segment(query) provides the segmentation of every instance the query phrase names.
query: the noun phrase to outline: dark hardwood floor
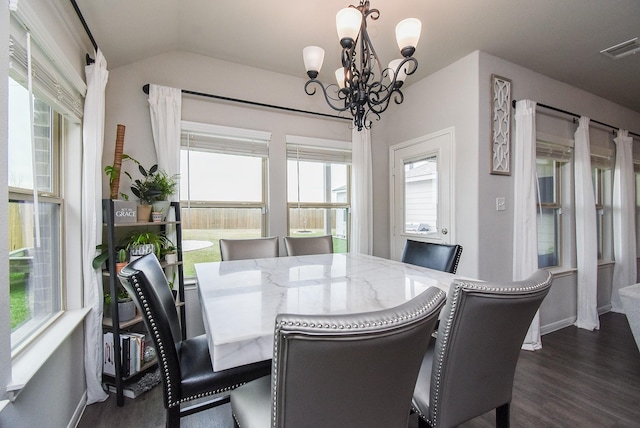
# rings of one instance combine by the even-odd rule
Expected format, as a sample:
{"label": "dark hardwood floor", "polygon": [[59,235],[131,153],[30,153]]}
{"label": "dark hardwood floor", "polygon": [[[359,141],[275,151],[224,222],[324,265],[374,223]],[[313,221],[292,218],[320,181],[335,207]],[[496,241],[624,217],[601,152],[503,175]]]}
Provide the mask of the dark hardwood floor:
{"label": "dark hardwood floor", "polygon": [[[601,327],[599,331],[590,332],[570,327],[543,336],[543,349],[535,352],[522,351],[516,373],[511,410],[511,426],[516,428],[523,427],[568,427],[574,428],[597,427],[640,427],[640,353],[631,333],[626,316],[608,312],[600,317]],[[88,406],[78,426],[82,428],[119,427],[164,427],[164,413],[161,387],[157,387],[134,400],[127,399],[125,407],[116,407],[113,395],[105,402]],[[229,428],[233,426],[229,404],[182,419],[182,426],[188,428],[204,427]],[[462,428],[494,427],[494,413],[490,412],[464,424]],[[416,416],[412,415],[408,428],[417,428]]]}

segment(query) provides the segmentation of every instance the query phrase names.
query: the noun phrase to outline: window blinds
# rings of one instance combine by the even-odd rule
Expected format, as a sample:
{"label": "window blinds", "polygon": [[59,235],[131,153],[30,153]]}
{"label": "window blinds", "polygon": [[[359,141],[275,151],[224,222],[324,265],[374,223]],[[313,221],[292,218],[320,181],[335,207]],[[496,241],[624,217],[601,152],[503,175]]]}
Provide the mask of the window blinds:
{"label": "window blinds", "polygon": [[335,163],[351,163],[351,142],[311,138],[286,135],[287,149],[287,159],[293,159],[307,161]]}
{"label": "window blinds", "polygon": [[566,162],[570,161],[573,155],[573,147],[569,145],[560,143],[544,141],[537,140],[536,145],[536,156],[539,158],[549,159],[561,162]]}
{"label": "window blinds", "polygon": [[233,154],[248,156],[263,157],[268,157],[268,144],[271,138],[271,132],[257,131],[192,122],[182,121],[181,142],[182,147],[192,150],[202,151],[214,153]]}
{"label": "window blinds", "polygon": [[[60,69],[56,61],[52,60],[39,44],[37,39],[31,37],[31,59],[33,90],[36,96],[46,102],[58,112],[75,122],[79,122],[83,115],[83,94],[65,78],[65,74]],[[27,31],[12,15],[11,20],[9,46],[10,74],[12,78],[26,87],[27,83],[27,69],[28,65],[27,48]]]}
{"label": "window blinds", "polygon": [[591,146],[591,164],[592,168],[598,168],[607,170],[612,169],[614,160],[614,153],[612,149],[598,146]]}
{"label": "window blinds", "polygon": [[[570,162],[573,156],[573,141],[561,139],[554,139],[547,137],[543,139],[539,135],[536,145],[536,156],[539,158],[554,160],[560,162]],[[591,166],[594,168],[611,169],[613,165],[613,150],[609,148],[591,145]]]}

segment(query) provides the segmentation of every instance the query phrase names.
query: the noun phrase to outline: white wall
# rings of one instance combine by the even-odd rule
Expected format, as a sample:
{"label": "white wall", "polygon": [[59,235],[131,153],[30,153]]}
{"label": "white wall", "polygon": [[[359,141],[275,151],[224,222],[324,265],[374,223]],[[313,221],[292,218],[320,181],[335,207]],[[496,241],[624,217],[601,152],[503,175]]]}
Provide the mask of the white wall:
{"label": "white wall", "polygon": [[480,272],[478,251],[479,219],[477,215],[479,202],[479,184],[477,178],[481,171],[488,170],[488,161],[479,169],[479,155],[489,152],[479,149],[478,116],[478,53],[473,53],[405,89],[405,101],[400,105],[391,105],[380,122],[374,122],[372,128],[374,176],[374,255],[389,257],[390,221],[388,146],[423,136],[453,126],[455,134],[455,145],[453,153],[456,173],[455,178],[455,217],[452,229],[456,242],[463,246],[463,255],[457,272],[472,277],[478,277]]}
{"label": "white wall", "polygon": [[[124,152],[134,157],[148,167],[156,161],[152,137],[147,95],[142,92],[143,84],[150,83],[268,104],[318,112],[331,113],[319,93],[311,98],[304,93],[304,79],[257,69],[184,52],[171,52],[115,69],[110,71],[107,87],[105,138],[103,165],[113,164],[116,124],[126,125]],[[199,96],[183,95],[182,104],[182,119],[192,121],[272,132],[272,139],[269,145],[269,205],[270,209],[268,234],[283,237],[286,233],[286,161],[285,138],[287,134],[347,141],[352,140],[348,121],[325,118],[216,100]],[[108,198],[108,183],[105,176],[103,194]],[[121,185],[120,190],[132,195],[127,186]]]}
{"label": "white wall", "polygon": [[[455,163],[456,242],[462,244],[464,249],[458,273],[486,280],[510,280],[512,276],[513,206],[513,176],[490,175],[491,74],[496,74],[512,80],[513,99],[530,99],[640,133],[640,114],[584,91],[482,52],[475,52],[405,89],[405,103],[390,108],[380,123],[374,123],[375,171],[384,171],[386,175],[374,175],[375,212],[374,221],[376,254],[382,255],[388,254],[388,239],[380,235],[383,229],[389,237],[388,197],[379,195],[388,195],[388,169],[385,149],[390,145],[418,137],[451,126],[455,127],[456,138]],[[572,323],[576,313],[576,274],[570,272],[557,278],[552,289],[541,310],[541,320],[543,333]],[[576,126],[570,121],[539,109],[538,122],[545,131],[571,139]],[[599,270],[598,306],[602,312],[609,309],[612,267],[607,265]],[[611,132],[594,127],[591,131],[592,144],[611,148]],[[506,211],[495,210],[495,197],[506,197]],[[512,155],[517,148],[512,146]]]}

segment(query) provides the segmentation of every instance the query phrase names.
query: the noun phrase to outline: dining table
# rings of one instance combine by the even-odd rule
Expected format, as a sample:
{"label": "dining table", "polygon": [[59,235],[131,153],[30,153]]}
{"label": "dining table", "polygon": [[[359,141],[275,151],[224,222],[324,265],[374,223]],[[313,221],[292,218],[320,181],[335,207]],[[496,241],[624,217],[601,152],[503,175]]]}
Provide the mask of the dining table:
{"label": "dining table", "polygon": [[413,298],[430,287],[436,287],[447,292],[456,275],[379,257],[356,253],[335,253],[327,254],[199,263],[195,264],[196,277],[204,324],[214,370],[218,371],[272,358],[274,329],[276,316],[281,313],[300,314],[348,314],[375,311],[397,306]]}

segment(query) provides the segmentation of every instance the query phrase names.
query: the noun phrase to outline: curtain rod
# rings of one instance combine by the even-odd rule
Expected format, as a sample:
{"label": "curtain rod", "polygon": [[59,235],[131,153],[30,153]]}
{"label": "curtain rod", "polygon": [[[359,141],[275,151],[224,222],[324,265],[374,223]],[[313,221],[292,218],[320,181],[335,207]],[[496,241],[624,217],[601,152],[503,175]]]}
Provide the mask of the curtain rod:
{"label": "curtain rod", "polygon": [[[536,103],[536,105],[547,109],[565,114],[571,116],[575,118],[580,118],[581,115],[561,109],[551,106],[540,103]],[[620,128],[592,119],[589,121],[598,124],[605,127],[611,128],[612,130],[616,130],[620,129]],[[640,135],[630,131],[628,131],[628,134],[633,136],[640,139]],[[516,104],[516,100],[512,100],[512,107],[515,108]]]}
{"label": "curtain rod", "polygon": [[[70,0],[71,4],[72,4],[74,9],[88,36],[95,50],[97,51],[98,47],[96,42],[82,14],[78,5],[77,4],[76,0]],[[96,61],[87,53],[85,59],[88,66]]]}
{"label": "curtain rod", "polygon": [[[189,90],[181,89],[181,93],[186,94],[200,96],[234,102],[275,109],[306,114],[314,115],[336,119],[347,120],[352,120],[351,118],[340,116],[322,113],[303,110],[293,108],[274,105],[262,103],[246,100],[199,92]],[[145,84],[142,88],[145,94],[149,94],[149,84]]]}

